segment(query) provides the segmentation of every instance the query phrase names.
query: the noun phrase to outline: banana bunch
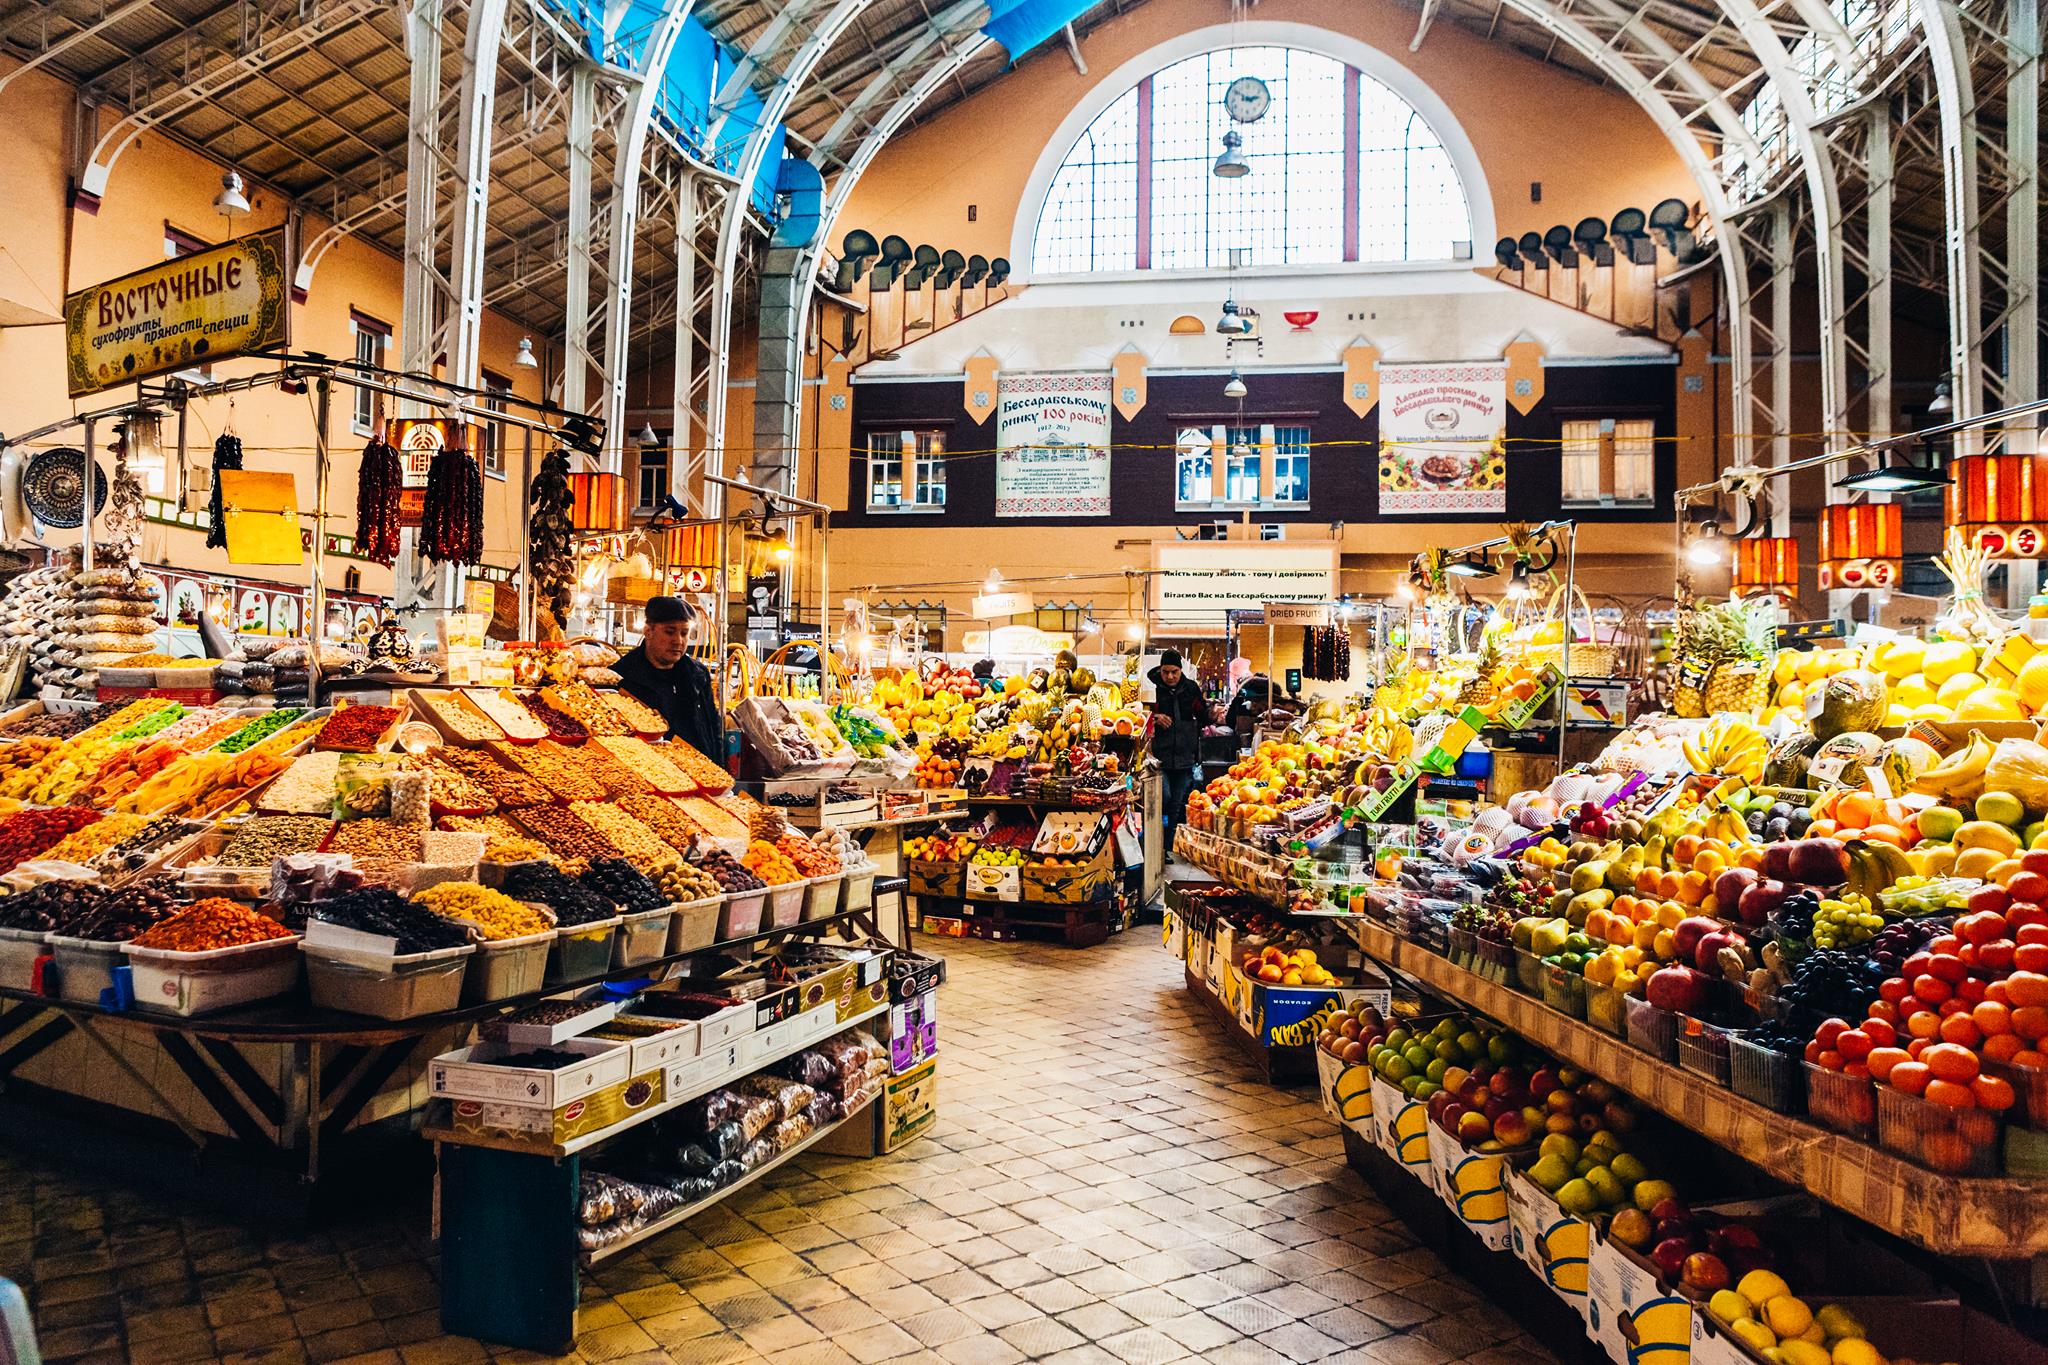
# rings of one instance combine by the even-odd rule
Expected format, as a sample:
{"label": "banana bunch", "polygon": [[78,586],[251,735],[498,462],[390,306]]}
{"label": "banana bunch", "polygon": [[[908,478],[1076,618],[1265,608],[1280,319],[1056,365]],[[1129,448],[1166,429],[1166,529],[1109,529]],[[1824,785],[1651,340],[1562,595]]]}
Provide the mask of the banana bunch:
{"label": "banana bunch", "polygon": [[1978,731],[1972,729],[1967,745],[1945,758],[1936,766],[1919,775],[1913,784],[1913,791],[1949,798],[1975,799],[1983,791],[1983,773],[1994,752],[1994,746]]}
{"label": "banana bunch", "polygon": [[1753,783],[1760,779],[1769,750],[1769,742],[1750,719],[1734,713],[1721,713],[1700,730],[1682,740],[1683,753],[1696,772],[1730,774]]}
{"label": "banana bunch", "polygon": [[1975,878],[1909,875],[1901,877],[1881,893],[1881,902],[1886,912],[1895,917],[1910,917],[1966,907],[1969,897],[1984,884]]}
{"label": "banana bunch", "polygon": [[1757,842],[1743,817],[1731,808],[1723,805],[1707,814],[1697,832],[1708,840],[1718,840],[1731,846],[1737,846]]}
{"label": "banana bunch", "polygon": [[1883,892],[1901,880],[1915,875],[1913,866],[1902,849],[1884,842],[1849,839],[1843,845],[1850,861],[1844,899],[1861,899],[1867,903],[1876,902]]}
{"label": "banana bunch", "polygon": [[1885,922],[1885,917],[1877,910],[1869,897],[1859,892],[1845,892],[1840,898],[1824,899],[1814,917],[1812,925],[1812,941],[1815,947],[1824,949],[1855,946],[1872,938]]}

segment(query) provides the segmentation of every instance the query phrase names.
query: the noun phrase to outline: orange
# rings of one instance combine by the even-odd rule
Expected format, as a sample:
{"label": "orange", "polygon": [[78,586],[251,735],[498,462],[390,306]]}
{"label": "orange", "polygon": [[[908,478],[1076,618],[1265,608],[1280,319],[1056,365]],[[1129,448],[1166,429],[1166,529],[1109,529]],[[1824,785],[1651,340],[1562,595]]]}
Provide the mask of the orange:
{"label": "orange", "polygon": [[1815,819],[1808,827],[1806,837],[1817,838],[1834,836],[1840,827],[1837,822],[1831,819]]}
{"label": "orange", "polygon": [[1839,826],[1848,829],[1863,829],[1883,819],[1885,815],[1884,802],[1874,794],[1860,791],[1845,794],[1836,805],[1834,816]]}
{"label": "orange", "polygon": [[2029,1043],[2036,1043],[2048,1037],[2048,1007],[2029,1006],[2016,1009],[2012,1012],[2011,1019],[2014,1032]]}
{"label": "orange", "polygon": [[2010,1010],[2004,1005],[1987,998],[1973,1006],[1970,1018],[1978,1031],[1987,1038],[1998,1035],[2011,1034]]}
{"label": "orange", "polygon": [[1905,1049],[1893,1047],[1880,1047],[1873,1049],[1866,1060],[1866,1065],[1871,1076],[1880,1081],[1886,1080],[1895,1067],[1910,1060],[1909,1055]]}
{"label": "orange", "polygon": [[1973,1108],[1976,1104],[1975,1095],[1969,1085],[1936,1078],[1928,1081],[1922,1096],[1928,1102],[1952,1108]]}
{"label": "orange", "polygon": [[1709,889],[1709,877],[1702,867],[1707,858],[1718,855],[1703,854],[1701,859],[1696,861],[1694,869],[1683,874],[1677,899],[1684,905],[1697,906],[1703,902]]}
{"label": "orange", "polygon": [[1923,1053],[1922,1060],[1936,1079],[1965,1085],[1979,1074],[1979,1059],[1969,1048],[1951,1043],[1945,1042],[1931,1046]]}
{"label": "orange", "polygon": [[2048,975],[2027,971],[2015,971],[2003,982],[2009,1003],[2015,1007],[2048,1006]]}
{"label": "orange", "polygon": [[2013,1087],[2001,1077],[1980,1076],[1970,1084],[1978,1107],[1992,1111],[2002,1111],[2012,1106],[2016,1099]]}
{"label": "orange", "polygon": [[1727,868],[1728,863],[1725,851],[1717,848],[1705,848],[1694,861],[1692,871],[1689,875],[1698,875],[1709,880]]}
{"label": "orange", "polygon": [[1959,1011],[1941,1020],[1939,1035],[1945,1043],[1971,1048],[1981,1041],[1982,1035],[1970,1015]]}
{"label": "orange", "polygon": [[2009,1064],[2017,1067],[2048,1068],[2048,1053],[2029,1048],[2024,1048],[2009,1059]]}
{"label": "orange", "polygon": [[1743,868],[1756,869],[1760,868],[1763,857],[1762,845],[1749,844],[1742,846],[1735,854],[1735,865]]}
{"label": "orange", "polygon": [[1888,1082],[1894,1089],[1910,1095],[1920,1095],[1930,1083],[1930,1073],[1925,1063],[1915,1061],[1896,1064],[1889,1073]]}
{"label": "orange", "polygon": [[1638,894],[1647,896],[1656,894],[1663,873],[1663,869],[1653,866],[1645,866],[1638,870],[1634,880],[1634,889]]}
{"label": "orange", "polygon": [[1987,1036],[1979,1050],[1985,1060],[2003,1063],[2009,1062],[2024,1049],[2024,1041],[2011,1031]]}
{"label": "orange", "polygon": [[1663,900],[1676,900],[1682,885],[1683,873],[1676,870],[1667,870],[1662,873],[1654,894]]}
{"label": "orange", "polygon": [[1672,845],[1672,860],[1681,865],[1689,865],[1702,847],[1703,841],[1702,837],[1696,834],[1683,834]]}
{"label": "orange", "polygon": [[1938,1035],[1941,1019],[1931,1010],[1919,1009],[1906,1017],[1905,1026],[1908,1034],[1917,1039],[1931,1039]]}

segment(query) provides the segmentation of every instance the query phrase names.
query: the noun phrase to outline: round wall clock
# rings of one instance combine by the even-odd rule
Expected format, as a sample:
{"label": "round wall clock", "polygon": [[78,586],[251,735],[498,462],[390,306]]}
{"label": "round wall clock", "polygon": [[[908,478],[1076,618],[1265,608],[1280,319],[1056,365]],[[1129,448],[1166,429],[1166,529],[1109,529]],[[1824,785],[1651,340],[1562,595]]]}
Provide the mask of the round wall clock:
{"label": "round wall clock", "polygon": [[1264,81],[1257,77],[1248,75],[1237,78],[1226,89],[1223,100],[1226,111],[1235,122],[1247,124],[1256,122],[1269,111],[1272,99],[1270,89]]}

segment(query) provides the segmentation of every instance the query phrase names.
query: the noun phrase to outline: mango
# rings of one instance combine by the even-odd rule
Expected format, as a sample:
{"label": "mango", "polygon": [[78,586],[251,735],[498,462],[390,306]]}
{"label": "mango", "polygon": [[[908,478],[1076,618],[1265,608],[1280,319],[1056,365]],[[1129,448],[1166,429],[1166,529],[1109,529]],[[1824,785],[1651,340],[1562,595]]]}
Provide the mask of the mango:
{"label": "mango", "polygon": [[1994,822],[2015,829],[2020,828],[2026,820],[2026,808],[2017,796],[2005,791],[1986,791],[1975,800],[1974,811],[1977,820]]}
{"label": "mango", "polygon": [[1920,815],[1918,828],[1923,839],[1934,842],[1948,842],[1964,824],[1964,815],[1952,807],[1937,805],[1923,810]]}
{"label": "mango", "polygon": [[1951,871],[1954,876],[1986,880],[1990,871],[2005,857],[1998,850],[1987,848],[1971,848],[1956,855]]}

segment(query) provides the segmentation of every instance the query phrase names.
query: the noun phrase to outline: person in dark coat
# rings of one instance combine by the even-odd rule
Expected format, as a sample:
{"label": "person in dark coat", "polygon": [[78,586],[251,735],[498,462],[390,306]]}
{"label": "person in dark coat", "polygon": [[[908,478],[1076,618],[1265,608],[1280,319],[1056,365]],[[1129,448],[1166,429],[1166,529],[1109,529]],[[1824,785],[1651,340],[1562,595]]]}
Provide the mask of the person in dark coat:
{"label": "person in dark coat", "polygon": [[1209,718],[1209,707],[1201,688],[1185,673],[1179,652],[1169,649],[1162,652],[1159,664],[1146,675],[1156,689],[1151,709],[1157,723],[1150,747],[1162,770],[1162,807],[1164,830],[1169,851],[1174,832],[1185,817],[1186,801],[1200,779],[1199,762],[1202,730]]}
{"label": "person in dark coat", "polygon": [[646,625],[642,643],[623,656],[615,667],[623,689],[662,714],[667,721],[670,737],[684,741],[722,767],[726,758],[724,727],[707,666],[687,656],[689,608],[675,596],[659,596],[649,599],[645,611]]}

